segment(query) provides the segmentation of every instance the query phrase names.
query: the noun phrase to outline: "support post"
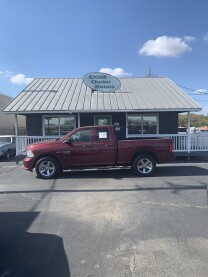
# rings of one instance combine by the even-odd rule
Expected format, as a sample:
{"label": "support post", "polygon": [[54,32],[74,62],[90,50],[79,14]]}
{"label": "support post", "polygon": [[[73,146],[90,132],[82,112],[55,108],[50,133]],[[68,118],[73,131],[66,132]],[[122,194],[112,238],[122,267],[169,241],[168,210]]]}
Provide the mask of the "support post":
{"label": "support post", "polygon": [[128,138],[128,113],[126,111],[126,138]]}
{"label": "support post", "polygon": [[188,155],[190,159],[191,145],[191,141],[190,126],[190,112],[188,112],[188,125],[187,140],[187,145]]}
{"label": "support post", "polygon": [[78,129],[80,126],[80,113],[77,114],[78,118],[77,117],[78,120]]}
{"label": "support post", "polygon": [[18,160],[19,147],[18,134],[18,121],[17,114],[15,114],[15,129],[16,143],[16,153],[15,160],[16,158],[16,163],[17,165],[19,161]]}
{"label": "support post", "polygon": [[207,207],[208,205],[208,184],[207,186]]}

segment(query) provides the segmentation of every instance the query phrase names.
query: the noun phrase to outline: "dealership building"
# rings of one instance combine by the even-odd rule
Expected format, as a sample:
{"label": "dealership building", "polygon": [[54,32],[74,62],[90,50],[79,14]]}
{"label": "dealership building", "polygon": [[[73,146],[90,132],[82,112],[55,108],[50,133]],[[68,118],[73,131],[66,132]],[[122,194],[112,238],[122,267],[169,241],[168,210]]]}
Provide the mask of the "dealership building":
{"label": "dealership building", "polygon": [[179,87],[168,78],[164,77],[160,77],[122,78],[118,79],[108,74],[96,72],[87,74],[82,78],[37,78],[32,81],[10,104],[4,108],[4,113],[14,114],[16,119],[15,125],[18,127],[17,115],[24,115],[26,118],[26,131],[27,137],[41,136],[45,138],[65,136],[64,135],[75,128],[82,126],[103,125],[113,125],[117,126],[119,139],[146,137],[147,136],[178,135],[178,114],[186,111],[188,115],[189,129],[190,127],[190,112],[196,112],[202,109],[198,104]]}

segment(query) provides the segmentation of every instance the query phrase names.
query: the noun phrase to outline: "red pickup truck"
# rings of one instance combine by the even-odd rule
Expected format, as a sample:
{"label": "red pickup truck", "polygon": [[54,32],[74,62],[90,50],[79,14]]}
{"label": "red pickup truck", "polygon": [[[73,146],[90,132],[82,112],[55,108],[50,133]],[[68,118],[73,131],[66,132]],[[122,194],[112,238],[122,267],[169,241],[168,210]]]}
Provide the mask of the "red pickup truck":
{"label": "red pickup truck", "polygon": [[126,140],[117,140],[114,126],[90,126],[88,127],[82,127],[74,130],[58,141],[44,141],[40,143],[35,143],[27,146],[26,151],[27,155],[23,162],[25,169],[31,171],[35,168],[38,177],[45,179],[49,179],[54,177],[64,170],[76,168],[110,167],[131,166],[135,173],[140,176],[150,176],[154,171],[157,163],[163,163],[175,160],[174,159],[172,139],[148,139]]}

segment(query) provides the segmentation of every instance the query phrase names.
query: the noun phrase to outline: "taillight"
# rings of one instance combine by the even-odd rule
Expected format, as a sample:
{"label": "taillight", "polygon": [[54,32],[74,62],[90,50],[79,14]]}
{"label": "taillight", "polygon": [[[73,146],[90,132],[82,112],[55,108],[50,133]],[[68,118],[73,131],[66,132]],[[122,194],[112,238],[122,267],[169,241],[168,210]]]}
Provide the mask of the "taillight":
{"label": "taillight", "polygon": [[170,143],[169,151],[170,153],[174,151],[174,147],[173,142],[171,145]]}

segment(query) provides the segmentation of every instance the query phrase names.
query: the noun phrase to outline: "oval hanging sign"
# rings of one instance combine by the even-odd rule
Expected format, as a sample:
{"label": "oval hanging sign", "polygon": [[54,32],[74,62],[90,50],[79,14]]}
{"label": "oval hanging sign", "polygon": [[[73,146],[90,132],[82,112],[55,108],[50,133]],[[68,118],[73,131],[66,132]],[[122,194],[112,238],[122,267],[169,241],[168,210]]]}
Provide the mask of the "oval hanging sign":
{"label": "oval hanging sign", "polygon": [[111,75],[106,73],[97,72],[94,72],[90,73],[86,73],[88,74],[84,75],[83,80],[86,86],[90,87],[91,89],[95,91],[110,92],[114,92],[120,88],[121,84],[119,80],[115,77]]}

